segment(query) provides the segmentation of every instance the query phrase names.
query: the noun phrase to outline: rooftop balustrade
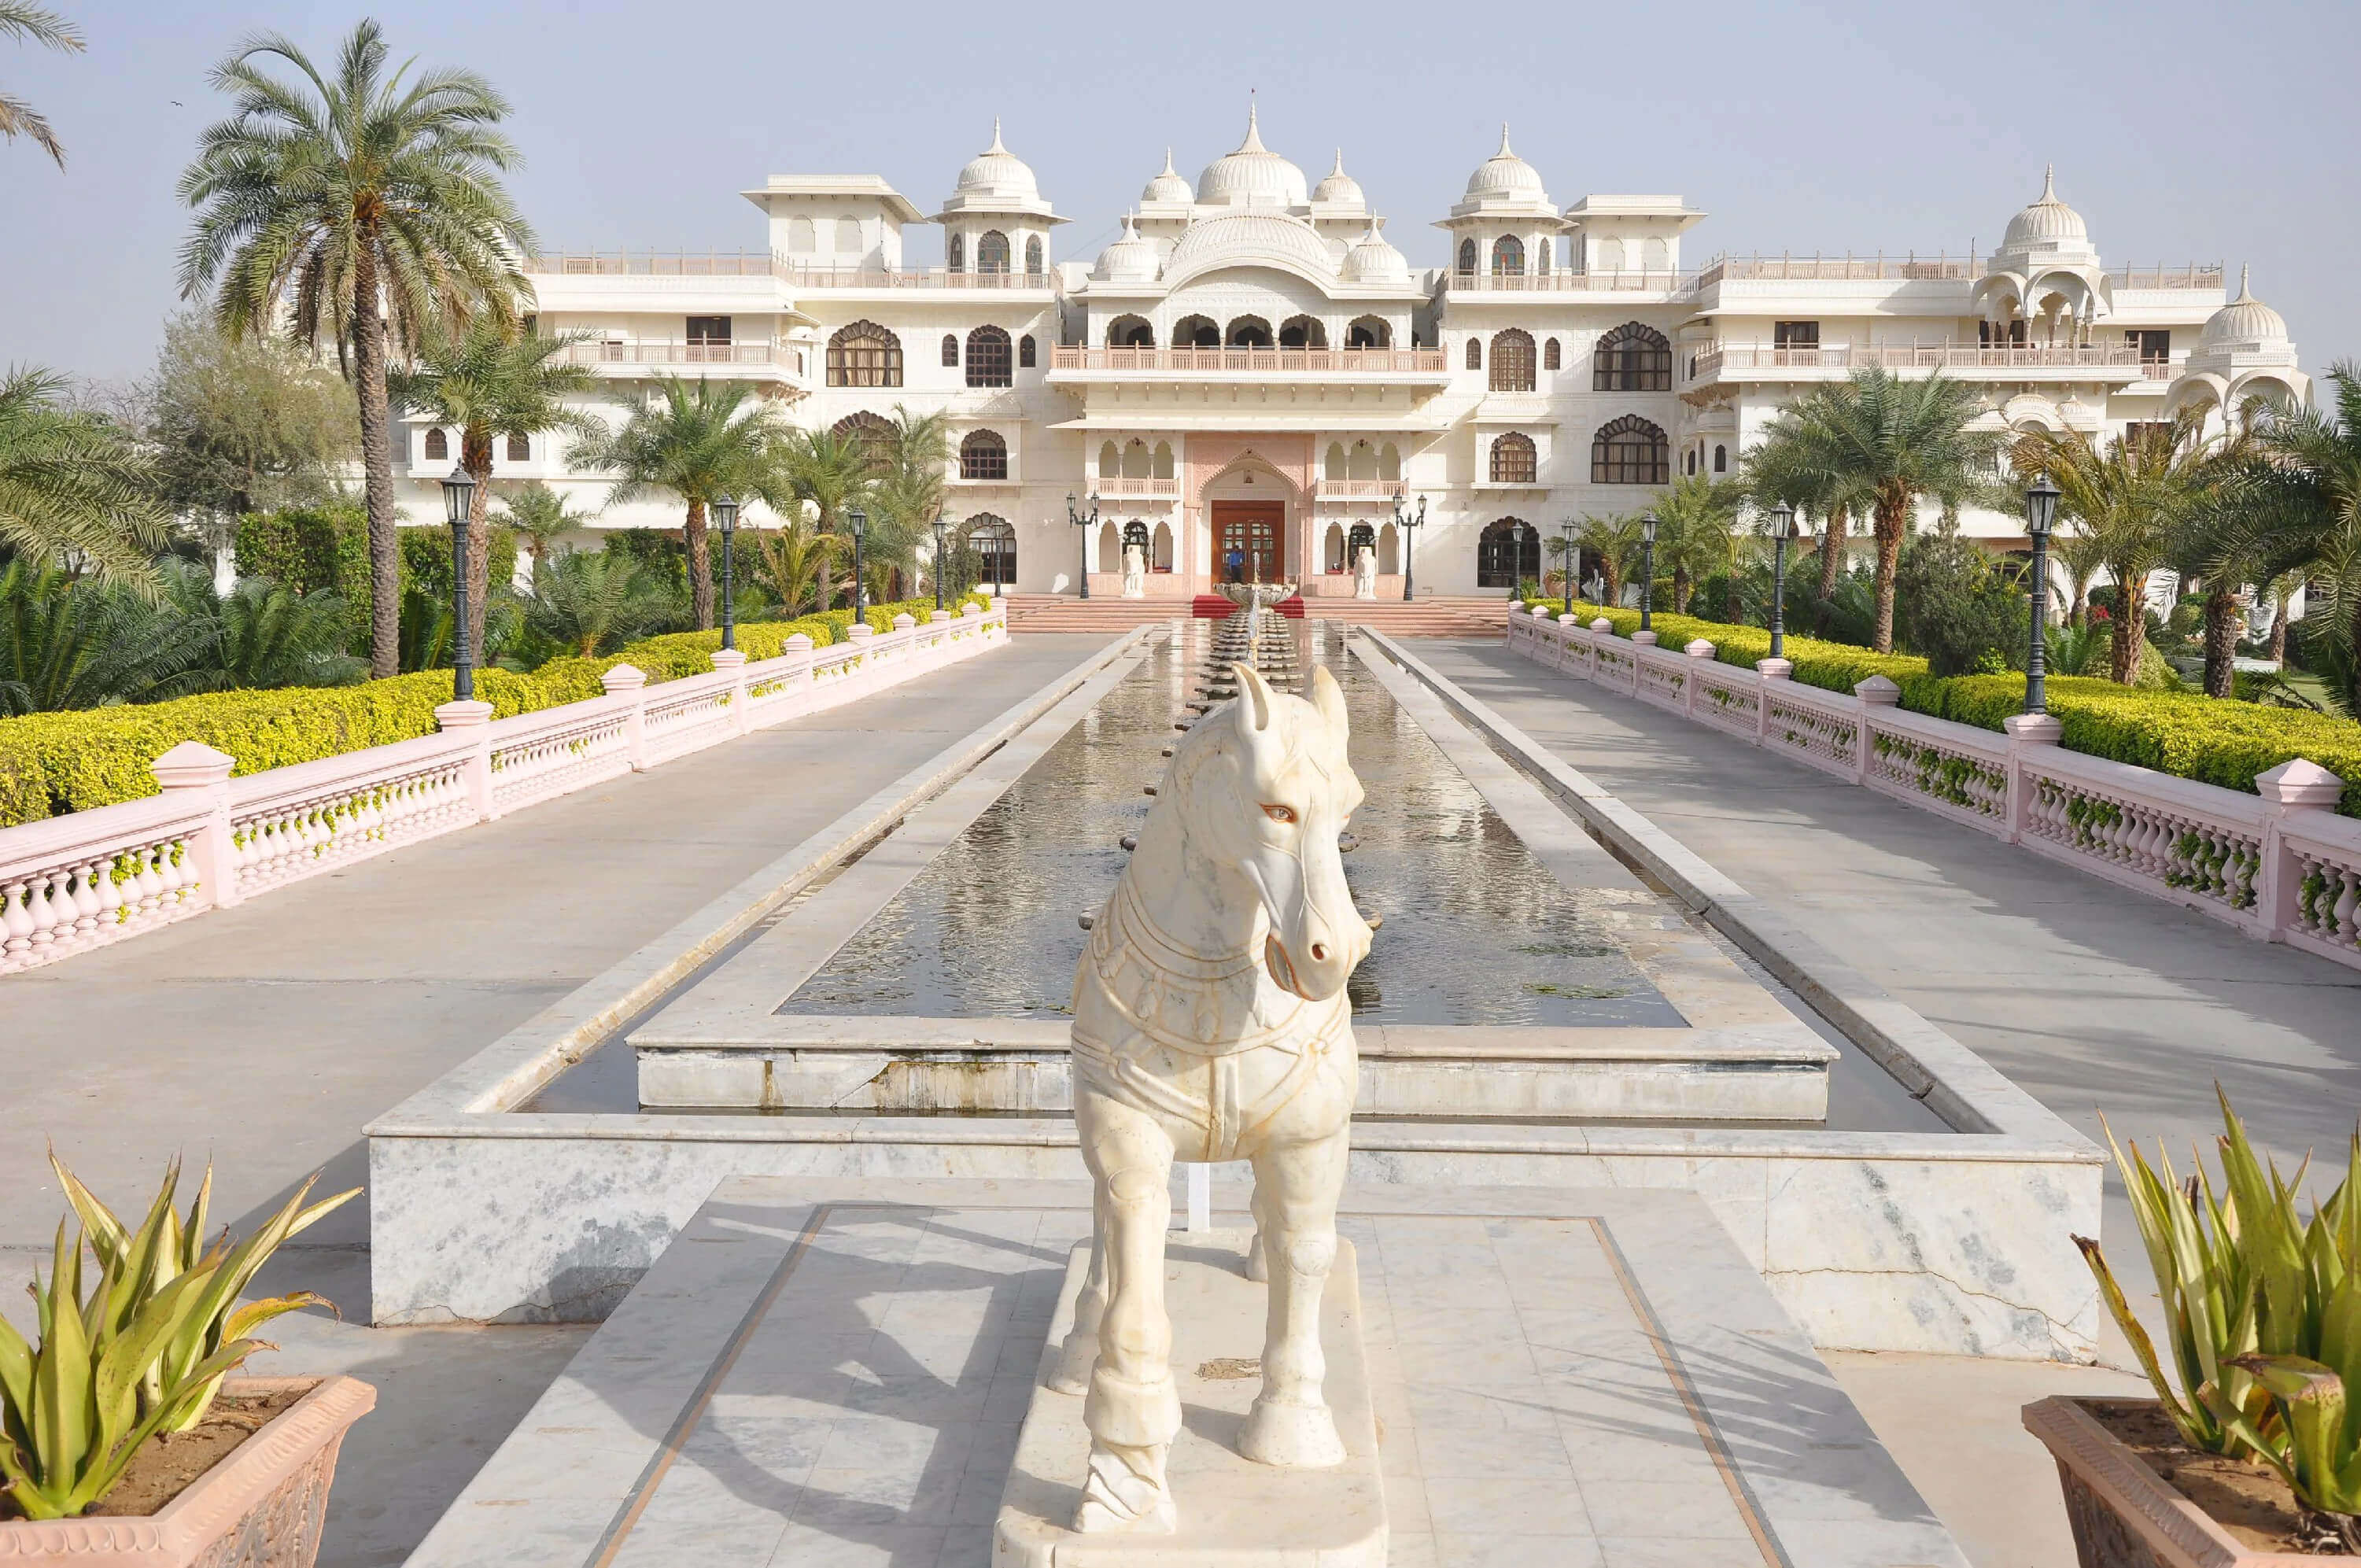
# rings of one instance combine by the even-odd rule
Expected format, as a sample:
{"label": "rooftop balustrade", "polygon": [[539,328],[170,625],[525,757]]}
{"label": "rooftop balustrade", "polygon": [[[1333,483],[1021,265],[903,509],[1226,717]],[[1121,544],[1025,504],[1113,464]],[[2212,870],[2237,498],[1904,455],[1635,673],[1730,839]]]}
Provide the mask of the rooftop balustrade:
{"label": "rooftop balustrade", "polygon": [[1279,348],[1252,347],[1173,348],[1128,348],[1058,345],[1049,350],[1051,371],[1088,371],[1260,374],[1290,373],[1403,374],[1448,374],[1448,356],[1440,348]]}
{"label": "rooftop balustrade", "polygon": [[640,340],[625,342],[588,342],[570,345],[562,355],[567,363],[588,366],[745,366],[750,367],[795,366],[796,352],[793,347],[767,343],[689,343]]}
{"label": "rooftop balustrade", "polygon": [[[1971,281],[1986,275],[1989,264],[1979,257],[1950,258],[1946,252],[1927,258],[1915,254],[1856,256],[1849,252],[1842,256],[1787,254],[1716,257],[1695,274],[1688,291],[1698,292],[1726,281],[1902,281],[1943,280]],[[2114,269],[2104,274],[2117,290],[2218,290],[2224,287],[2224,269],[2219,263]]]}
{"label": "rooftop balustrade", "polygon": [[1056,272],[954,271],[945,269],[890,269],[801,265],[770,252],[609,252],[544,253],[527,258],[524,270],[534,275],[598,277],[774,277],[796,290],[909,290],[1056,291],[1060,284]]}
{"label": "rooftop balustrade", "polygon": [[1686,381],[1702,382],[1735,376],[1777,376],[1780,372],[1858,369],[1972,371],[2094,370],[2169,378],[2175,367],[2161,361],[2143,361],[2138,346],[2129,344],[1988,345],[1944,341],[1930,343],[1887,343],[1795,347],[1716,344],[1697,352],[1688,361]]}
{"label": "rooftop balustrade", "polygon": [[1634,292],[1677,292],[1692,287],[1693,275],[1669,270],[1584,270],[1572,268],[1544,270],[1477,272],[1447,271],[1443,274],[1442,288],[1447,292],[1626,291]]}

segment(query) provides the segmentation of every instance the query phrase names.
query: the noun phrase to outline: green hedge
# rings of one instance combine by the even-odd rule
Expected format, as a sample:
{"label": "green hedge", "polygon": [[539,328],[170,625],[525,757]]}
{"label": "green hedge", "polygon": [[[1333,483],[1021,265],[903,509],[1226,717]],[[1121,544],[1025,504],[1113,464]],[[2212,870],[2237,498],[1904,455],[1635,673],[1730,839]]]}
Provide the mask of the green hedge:
{"label": "green hedge", "polygon": [[[195,740],[233,756],[239,776],[433,733],[434,707],[450,699],[451,673],[436,669],[351,686],[214,693],[170,701],[0,719],[0,828],[151,795],[159,791],[148,764],[181,740]],[[667,634],[628,645],[611,655],[553,660],[528,675],[489,668],[476,674],[477,694],[502,718],[602,695],[601,674],[623,662],[647,672],[651,685],[708,672],[720,635],[714,630]],[[849,610],[788,621],[750,623],[737,629],[738,643],[751,661],[776,657],[789,637],[802,631],[821,647],[840,640],[850,624]],[[868,620],[888,630],[895,612],[924,619],[933,609],[931,598],[873,608]]]}
{"label": "green hedge", "polygon": [[[2208,697],[2200,693],[2125,687],[2104,679],[2052,675],[2046,683],[2047,708],[2059,722],[2066,749],[2253,795],[2255,775],[2290,759],[2305,757],[2345,780],[2339,811],[2361,818],[2361,724],[2333,715]],[[2021,674],[1935,677],[1921,659],[1789,636],[1784,645],[1797,682],[1845,693],[1871,674],[1885,674],[1901,687],[1901,707],[1994,731],[2023,707],[2024,678]],[[1658,613],[1651,618],[1661,646],[1676,650],[1701,637],[1716,645],[1718,661],[1746,668],[1768,655],[1768,632],[1761,629]],[[1618,636],[1628,638],[1639,626],[1636,609],[1579,608],[1582,625],[1605,615]]]}
{"label": "green hedge", "polygon": [[[334,504],[241,516],[235,533],[235,557],[239,576],[269,579],[300,594],[334,591],[350,607],[357,636],[365,644],[372,596],[365,514],[357,506]],[[449,527],[439,525],[401,527],[397,532],[399,581],[404,591],[414,586],[447,603],[453,585],[453,548]],[[487,580],[496,587],[511,583],[516,570],[517,546],[514,532],[508,524],[490,523]]]}

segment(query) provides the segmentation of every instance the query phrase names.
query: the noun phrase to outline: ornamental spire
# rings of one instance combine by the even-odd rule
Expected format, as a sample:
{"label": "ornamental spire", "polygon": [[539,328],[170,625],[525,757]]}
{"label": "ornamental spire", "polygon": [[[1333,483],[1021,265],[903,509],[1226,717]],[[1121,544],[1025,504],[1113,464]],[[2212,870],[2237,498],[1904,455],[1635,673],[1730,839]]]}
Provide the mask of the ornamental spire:
{"label": "ornamental spire", "polygon": [[1236,152],[1268,152],[1259,138],[1257,112],[1256,104],[1250,91],[1249,121],[1246,138]]}
{"label": "ornamental spire", "polygon": [[1000,116],[995,115],[993,122],[993,135],[991,146],[986,149],[986,154],[1006,154],[1007,150],[1003,144]]}
{"label": "ornamental spire", "polygon": [[1496,158],[1511,158],[1515,156],[1510,146],[1508,122],[1503,121],[1499,151],[1495,154]]}

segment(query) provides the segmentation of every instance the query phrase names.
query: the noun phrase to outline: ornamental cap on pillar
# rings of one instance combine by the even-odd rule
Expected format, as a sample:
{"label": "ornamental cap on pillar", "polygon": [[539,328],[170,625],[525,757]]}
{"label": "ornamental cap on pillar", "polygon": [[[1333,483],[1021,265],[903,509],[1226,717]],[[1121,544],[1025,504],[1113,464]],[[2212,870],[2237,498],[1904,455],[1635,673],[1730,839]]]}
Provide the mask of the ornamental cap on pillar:
{"label": "ornamental cap on pillar", "polygon": [[193,740],[181,741],[150,762],[151,772],[165,789],[200,786],[223,782],[229,777],[236,762],[230,755]]}
{"label": "ornamental cap on pillar", "polygon": [[2296,757],[2256,776],[2257,790],[2264,799],[2282,806],[2332,807],[2340,801],[2345,782],[2342,777],[2311,760]]}
{"label": "ornamental cap on pillar", "polygon": [[609,695],[642,689],[647,683],[646,674],[635,666],[624,662],[609,667],[601,676],[602,685]]}

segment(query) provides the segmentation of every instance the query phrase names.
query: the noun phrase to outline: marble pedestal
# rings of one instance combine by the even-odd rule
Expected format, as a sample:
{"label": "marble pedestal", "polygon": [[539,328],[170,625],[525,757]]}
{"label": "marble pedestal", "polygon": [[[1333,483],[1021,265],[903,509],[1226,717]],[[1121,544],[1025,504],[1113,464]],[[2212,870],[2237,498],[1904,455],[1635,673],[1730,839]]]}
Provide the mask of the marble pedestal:
{"label": "marble pedestal", "polygon": [[[1172,1234],[1167,1244],[1167,1288],[1183,1421],[1167,1466],[1180,1525],[1173,1534],[1078,1534],[1070,1530],[1090,1448],[1082,1399],[1037,1384],[1002,1500],[994,1545],[993,1568],[1385,1568],[1388,1530],[1363,1331],[1357,1262],[1351,1242],[1343,1239],[1323,1298],[1323,1347],[1328,1364],[1324,1390],[1348,1453],[1345,1464],[1326,1470],[1285,1470],[1252,1463],[1236,1453],[1236,1434],[1262,1381],[1240,1365],[1259,1357],[1265,1332],[1266,1290],[1244,1277],[1247,1229]],[[1086,1242],[1073,1250],[1040,1367],[1045,1377],[1071,1325],[1090,1253]]]}

